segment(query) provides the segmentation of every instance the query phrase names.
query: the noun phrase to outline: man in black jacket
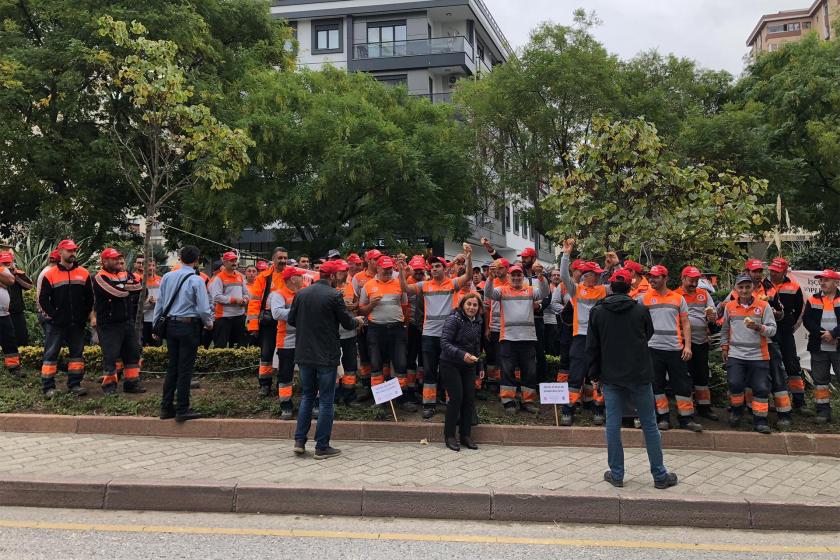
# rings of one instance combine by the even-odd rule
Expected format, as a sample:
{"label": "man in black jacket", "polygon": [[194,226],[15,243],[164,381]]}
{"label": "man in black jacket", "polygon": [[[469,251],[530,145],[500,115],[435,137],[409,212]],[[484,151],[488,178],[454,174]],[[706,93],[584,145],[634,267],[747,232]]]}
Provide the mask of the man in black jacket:
{"label": "man in black jacket", "polygon": [[647,344],[654,332],[651,316],[647,308],[637,303],[627,295],[631,289],[632,273],[620,268],[609,277],[612,294],[599,302],[590,313],[586,350],[590,366],[589,377],[595,382],[600,383],[606,406],[606,433],[609,470],[604,473],[604,479],[617,487],[623,487],[624,469],[624,454],[621,439],[621,424],[624,401],[628,398],[635,406],[641,422],[649,461],[656,489],[664,489],[677,484],[677,475],[668,472],[664,465],[660,434],[657,426],[655,405],[652,385],[653,369]]}
{"label": "man in black jacket", "polygon": [[353,317],[346,309],[343,298],[335,289],[336,279],[334,274],[347,265],[342,261],[328,261],[320,267],[320,280],[296,294],[286,323],[296,328],[295,361],[300,367],[300,379],[303,395],[299,409],[295,438],[294,453],[303,456],[312,418],[314,400],[319,396],[319,412],[315,435],[316,444],[315,459],[324,459],[339,455],[341,451],[330,446],[331,431],[333,423],[335,386],[340,354],[339,324],[346,329],[353,329],[364,320],[360,317]]}

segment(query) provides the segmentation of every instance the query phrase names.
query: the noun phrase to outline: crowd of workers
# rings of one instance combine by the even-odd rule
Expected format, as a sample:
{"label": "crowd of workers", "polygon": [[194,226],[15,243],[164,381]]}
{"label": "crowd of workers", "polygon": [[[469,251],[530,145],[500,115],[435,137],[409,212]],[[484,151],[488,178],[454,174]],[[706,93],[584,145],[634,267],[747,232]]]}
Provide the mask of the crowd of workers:
{"label": "crowd of workers", "polygon": [[[649,267],[607,252],[603,268],[596,261],[572,260],[574,240],[565,241],[559,267],[546,272],[533,248],[524,249],[513,264],[496,252],[486,239],[481,241],[492,262],[475,268],[470,244],[450,262],[439,256],[383,255],[377,248],[343,257],[336,249],[315,262],[302,254],[295,263],[284,248],[276,247],[269,262],[259,261],[241,271],[237,253],[226,252],[210,277],[197,270],[199,259],[173,267],[172,277],[200,278],[204,294],[196,296],[196,321],[204,326],[199,343],[217,348],[259,345],[258,396],[278,398],[281,418],[291,419],[297,330],[289,319],[296,296],[317,280],[327,278],[358,323],[339,329],[341,367],[334,402],[355,407],[370,406],[371,388],[395,376],[403,392],[396,405],[430,420],[444,402],[460,412],[447,414],[447,431],[460,424],[462,437],[473,419],[472,396],[497,391],[506,414],[538,414],[538,383],[549,381],[568,382],[570,402],[562,408],[561,426],[571,426],[582,411],[591,411],[596,426],[605,422],[604,400],[597,382],[597,363],[586,350],[590,314],[611,292],[611,282],[627,282],[629,295],[648,310],[653,328],[648,344],[654,375],[653,385],[659,430],[671,429],[671,388],[678,428],[701,432],[700,418],[716,420],[709,384],[710,336],[719,332],[729,385],[730,425],[737,426],[748,413],[757,432],[769,433],[768,412],[773,403],[778,429],[789,427],[791,414],[798,413],[823,423],[831,420],[829,373],[839,371],[840,273],[828,269],[818,276],[822,292],[808,298],[789,274],[788,262],[776,257],[768,267],[761,260],[749,259],[726,300],[714,302],[712,286],[696,266],[682,268],[677,289],[668,288],[670,273],[662,264]],[[121,379],[125,393],[146,392],[140,380],[141,345],[161,345],[152,327],[161,315],[183,318],[184,314],[161,305],[161,280],[153,260],[138,257],[128,269],[123,255],[110,247],[102,251],[99,271],[90,273],[76,262],[78,247],[71,239],[60,242],[35,282],[15,266],[12,252],[0,252],[0,334],[6,367],[14,376],[21,373],[17,346],[28,344],[21,292],[34,288],[45,339],[41,378],[45,398],[54,397],[60,348],[68,347],[67,382],[68,392],[83,396],[85,326],[93,326],[103,357],[102,392],[116,394]],[[809,334],[815,410],[806,409],[805,386],[793,334],[803,325]],[[479,333],[480,346],[467,352],[455,342],[473,329]],[[173,416],[174,379],[164,397],[167,418]],[[138,306],[142,306],[143,330],[140,340],[134,332]],[[467,323],[450,325],[447,334],[447,319],[456,311]],[[559,371],[546,365],[546,354],[560,357]]]}

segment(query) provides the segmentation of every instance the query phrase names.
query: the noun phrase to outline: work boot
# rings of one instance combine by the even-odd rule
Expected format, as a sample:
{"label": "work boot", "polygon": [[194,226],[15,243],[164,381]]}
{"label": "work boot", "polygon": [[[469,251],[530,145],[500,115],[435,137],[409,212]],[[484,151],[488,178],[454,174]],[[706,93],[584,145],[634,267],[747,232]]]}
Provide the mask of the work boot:
{"label": "work boot", "polygon": [[399,406],[401,410],[406,412],[413,413],[418,411],[418,407],[412,402],[408,400],[404,400]]}
{"label": "work boot", "polygon": [[570,414],[562,414],[560,420],[560,426],[567,427],[569,427],[573,425],[574,420],[572,415]]}
{"label": "work boot", "polygon": [[[293,411],[290,409],[282,409],[280,413],[280,419],[283,420],[292,420],[293,416]],[[313,418],[314,416],[314,409],[313,411]]]}
{"label": "work boot", "polygon": [[831,418],[830,413],[826,414],[827,413],[818,413],[813,419],[815,423],[820,424],[826,424],[831,422]]}
{"label": "work boot", "polygon": [[660,420],[657,424],[659,430],[662,431],[669,431],[671,427],[670,425],[670,421],[667,419],[662,419],[664,420]]}
{"label": "work boot", "polygon": [[68,390],[68,394],[69,393],[78,397],[79,397],[83,396],[87,394],[87,390],[77,385],[72,387],[71,386]]}
{"label": "work boot", "polygon": [[730,415],[728,423],[731,428],[737,428],[740,426],[743,416],[740,414],[732,412]]}
{"label": "work boot", "polygon": [[522,403],[521,410],[530,414],[534,415],[538,415],[540,411],[539,407],[532,403]]}
{"label": "work boot", "polygon": [[812,410],[809,409],[804,406],[799,407],[793,407],[793,413],[800,416],[812,418],[816,416],[816,413]]}
{"label": "work boot", "polygon": [[116,383],[110,383],[102,386],[102,392],[106,395],[110,396],[118,394],[117,393],[117,387]]}
{"label": "work boot", "polygon": [[655,488],[660,489],[666,489],[673,486],[677,485],[678,481],[678,476],[674,473],[668,473],[665,478],[660,480],[656,480],[654,483]]}
{"label": "work boot", "polygon": [[713,412],[711,406],[698,406],[698,415],[703,418],[713,421],[719,421],[719,416]]}
{"label": "work boot", "polygon": [[593,415],[593,424],[596,426],[603,426],[605,422],[605,418],[604,414],[598,413],[597,413]]}
{"label": "work boot", "polygon": [[771,434],[772,430],[766,422],[759,422],[754,425],[754,431],[763,434]]}
{"label": "work boot", "polygon": [[615,487],[620,488],[624,487],[623,480],[618,480],[613,477],[611,471],[607,470],[603,476],[604,480],[608,482]]}
{"label": "work boot", "polygon": [[513,403],[509,405],[505,405],[504,407],[504,411],[507,416],[515,416],[517,412],[516,407]]}
{"label": "work boot", "polygon": [[475,399],[481,401],[486,401],[488,400],[488,396],[487,392],[483,389],[475,392]]}
{"label": "work boot", "polygon": [[357,397],[357,401],[367,401],[372,399],[372,390],[368,387],[362,387]]}
{"label": "work boot", "polygon": [[176,422],[182,423],[191,420],[198,419],[202,418],[202,414],[190,409],[183,413],[176,414],[175,418]]}
{"label": "work boot", "polygon": [[696,422],[692,419],[688,419],[687,421],[680,421],[680,429],[691,431],[696,433],[704,431],[702,425]]}
{"label": "work boot", "polygon": [[425,420],[431,419],[435,414],[436,412],[436,408],[434,407],[424,407],[422,414],[422,418]]}
{"label": "work boot", "polygon": [[9,373],[12,378],[20,380],[25,378],[24,370],[21,368],[10,369]]}
{"label": "work boot", "polygon": [[776,428],[780,431],[785,431],[791,428],[792,423],[790,418],[786,416],[781,416],[777,419]]}
{"label": "work boot", "polygon": [[355,409],[359,409],[368,408],[367,404],[359,400],[354,400],[350,402],[349,401],[348,406]]}
{"label": "work boot", "polygon": [[320,460],[327,459],[333,457],[339,456],[342,452],[340,450],[332,447],[327,447],[326,449],[320,450],[316,450],[314,456],[315,460]]}
{"label": "work boot", "polygon": [[50,388],[44,392],[44,396],[45,400],[52,400],[56,395],[56,389],[52,388]]}
{"label": "work boot", "polygon": [[270,396],[271,392],[271,387],[266,385],[263,385],[259,387],[259,393],[258,391],[259,398],[267,398]]}
{"label": "work boot", "polygon": [[135,382],[124,382],[123,389],[124,393],[133,394],[142,394],[147,392],[147,389],[141,385],[139,381]]}

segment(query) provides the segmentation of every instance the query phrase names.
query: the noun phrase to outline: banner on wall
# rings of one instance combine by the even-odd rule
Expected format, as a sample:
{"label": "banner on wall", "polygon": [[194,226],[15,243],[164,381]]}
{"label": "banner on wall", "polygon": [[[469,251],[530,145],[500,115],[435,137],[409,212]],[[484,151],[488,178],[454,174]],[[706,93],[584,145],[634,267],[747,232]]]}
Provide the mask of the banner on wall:
{"label": "banner on wall", "polygon": [[[801,287],[806,301],[820,291],[819,281],[814,277],[822,271],[793,271],[788,273]],[[810,355],[807,350],[807,332],[802,326],[795,334],[796,343],[801,366],[810,371]]]}

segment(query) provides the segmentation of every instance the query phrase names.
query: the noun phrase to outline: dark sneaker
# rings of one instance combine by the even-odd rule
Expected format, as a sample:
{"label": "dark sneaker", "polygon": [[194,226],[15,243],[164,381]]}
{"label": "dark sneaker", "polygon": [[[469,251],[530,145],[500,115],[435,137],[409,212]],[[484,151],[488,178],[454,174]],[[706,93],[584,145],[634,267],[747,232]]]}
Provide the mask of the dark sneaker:
{"label": "dark sneaker", "polygon": [[341,454],[341,450],[331,447],[321,450],[316,450],[314,456],[315,460],[321,460],[330,458],[338,456]]}
{"label": "dark sneaker", "polygon": [[[293,411],[289,409],[282,409],[280,415],[280,419],[283,420],[292,420],[293,416]],[[313,418],[315,417],[313,413]]]}
{"label": "dark sneaker", "polygon": [[539,407],[532,403],[523,403],[521,406],[521,410],[530,414],[534,415],[538,415],[540,411]]}
{"label": "dark sneaker", "polygon": [[187,412],[180,414],[176,414],[175,418],[176,422],[184,422],[190,420],[199,419],[203,417],[201,413],[196,412],[192,410],[188,410]]}
{"label": "dark sneaker", "polygon": [[803,406],[801,407],[797,407],[793,408],[793,413],[804,417],[808,417],[812,418],[816,416],[816,413],[813,411]]}
{"label": "dark sneaker", "polygon": [[826,424],[831,422],[831,418],[828,416],[824,415],[820,414],[822,415],[817,415],[813,417],[813,421],[818,424]]}
{"label": "dark sneaker", "polygon": [[732,428],[736,428],[740,426],[742,419],[742,415],[738,414],[730,414],[729,420],[728,422],[730,427]]}
{"label": "dark sneaker", "polygon": [[427,420],[432,418],[435,414],[437,410],[433,407],[424,407],[422,415],[422,418]]}
{"label": "dark sneaker", "polygon": [[560,420],[560,426],[567,427],[569,427],[573,425],[573,416],[569,414],[562,414]]}
{"label": "dark sneaker", "polygon": [[771,428],[767,424],[763,423],[761,424],[756,424],[754,428],[755,431],[762,434],[771,434],[772,432]]}
{"label": "dark sneaker", "polygon": [[613,478],[611,471],[607,470],[609,471],[604,472],[603,479],[608,482],[615,487],[620,488],[624,487],[623,480],[618,480]]}
{"label": "dark sneaker", "polygon": [[294,446],[293,450],[296,455],[301,456],[305,454],[305,440],[295,440]]}
{"label": "dark sneaker", "polygon": [[406,400],[399,405],[399,408],[403,411],[413,413],[418,411],[417,405],[410,401]]}
{"label": "dark sneaker", "polygon": [[261,386],[260,385],[258,394],[260,398],[267,398],[270,396],[271,392],[271,388],[268,386]]}
{"label": "dark sneaker", "polygon": [[372,393],[371,389],[367,387],[363,387],[358,393],[357,400],[362,401],[367,401],[372,399]]}
{"label": "dark sneaker", "polygon": [[129,394],[142,394],[147,392],[147,389],[139,383],[124,383],[123,392]]}
{"label": "dark sneaker", "polygon": [[87,394],[87,390],[85,389],[80,386],[73,386],[68,389],[68,393],[76,396],[79,397],[83,396]]}
{"label": "dark sneaker", "polygon": [[776,425],[777,429],[781,431],[785,431],[791,429],[792,423],[790,419],[786,417],[778,419]]}
{"label": "dark sneaker", "polygon": [[719,421],[719,416],[712,411],[711,407],[704,407],[698,409],[698,415],[703,418],[707,419],[711,421]]}
{"label": "dark sneaker", "polygon": [[174,408],[170,408],[172,409],[161,409],[159,419],[164,420],[172,419],[176,417],[176,413]]}
{"label": "dark sneaker", "polygon": [[112,396],[117,394],[117,387],[115,383],[110,383],[110,384],[102,386],[102,391],[105,395]]}
{"label": "dark sneaker", "polygon": [[693,421],[688,421],[680,424],[680,429],[691,431],[697,433],[703,431],[703,426],[700,424],[692,420]]}
{"label": "dark sneaker", "polygon": [[517,412],[515,406],[504,406],[504,411],[507,416],[515,416]]}
{"label": "dark sneaker", "polygon": [[657,423],[658,429],[661,431],[669,431],[671,426],[670,427],[670,422],[667,420],[662,420]]}
{"label": "dark sneaker", "polygon": [[595,414],[593,417],[593,424],[596,426],[603,426],[605,422],[605,416],[602,414]]}
{"label": "dark sneaker", "polygon": [[56,395],[56,389],[52,388],[44,392],[44,397],[46,400],[50,400],[54,398]]}
{"label": "dark sneaker", "polygon": [[674,473],[668,473],[664,479],[654,481],[654,485],[656,489],[666,489],[673,486],[677,485],[678,481],[678,476]]}

